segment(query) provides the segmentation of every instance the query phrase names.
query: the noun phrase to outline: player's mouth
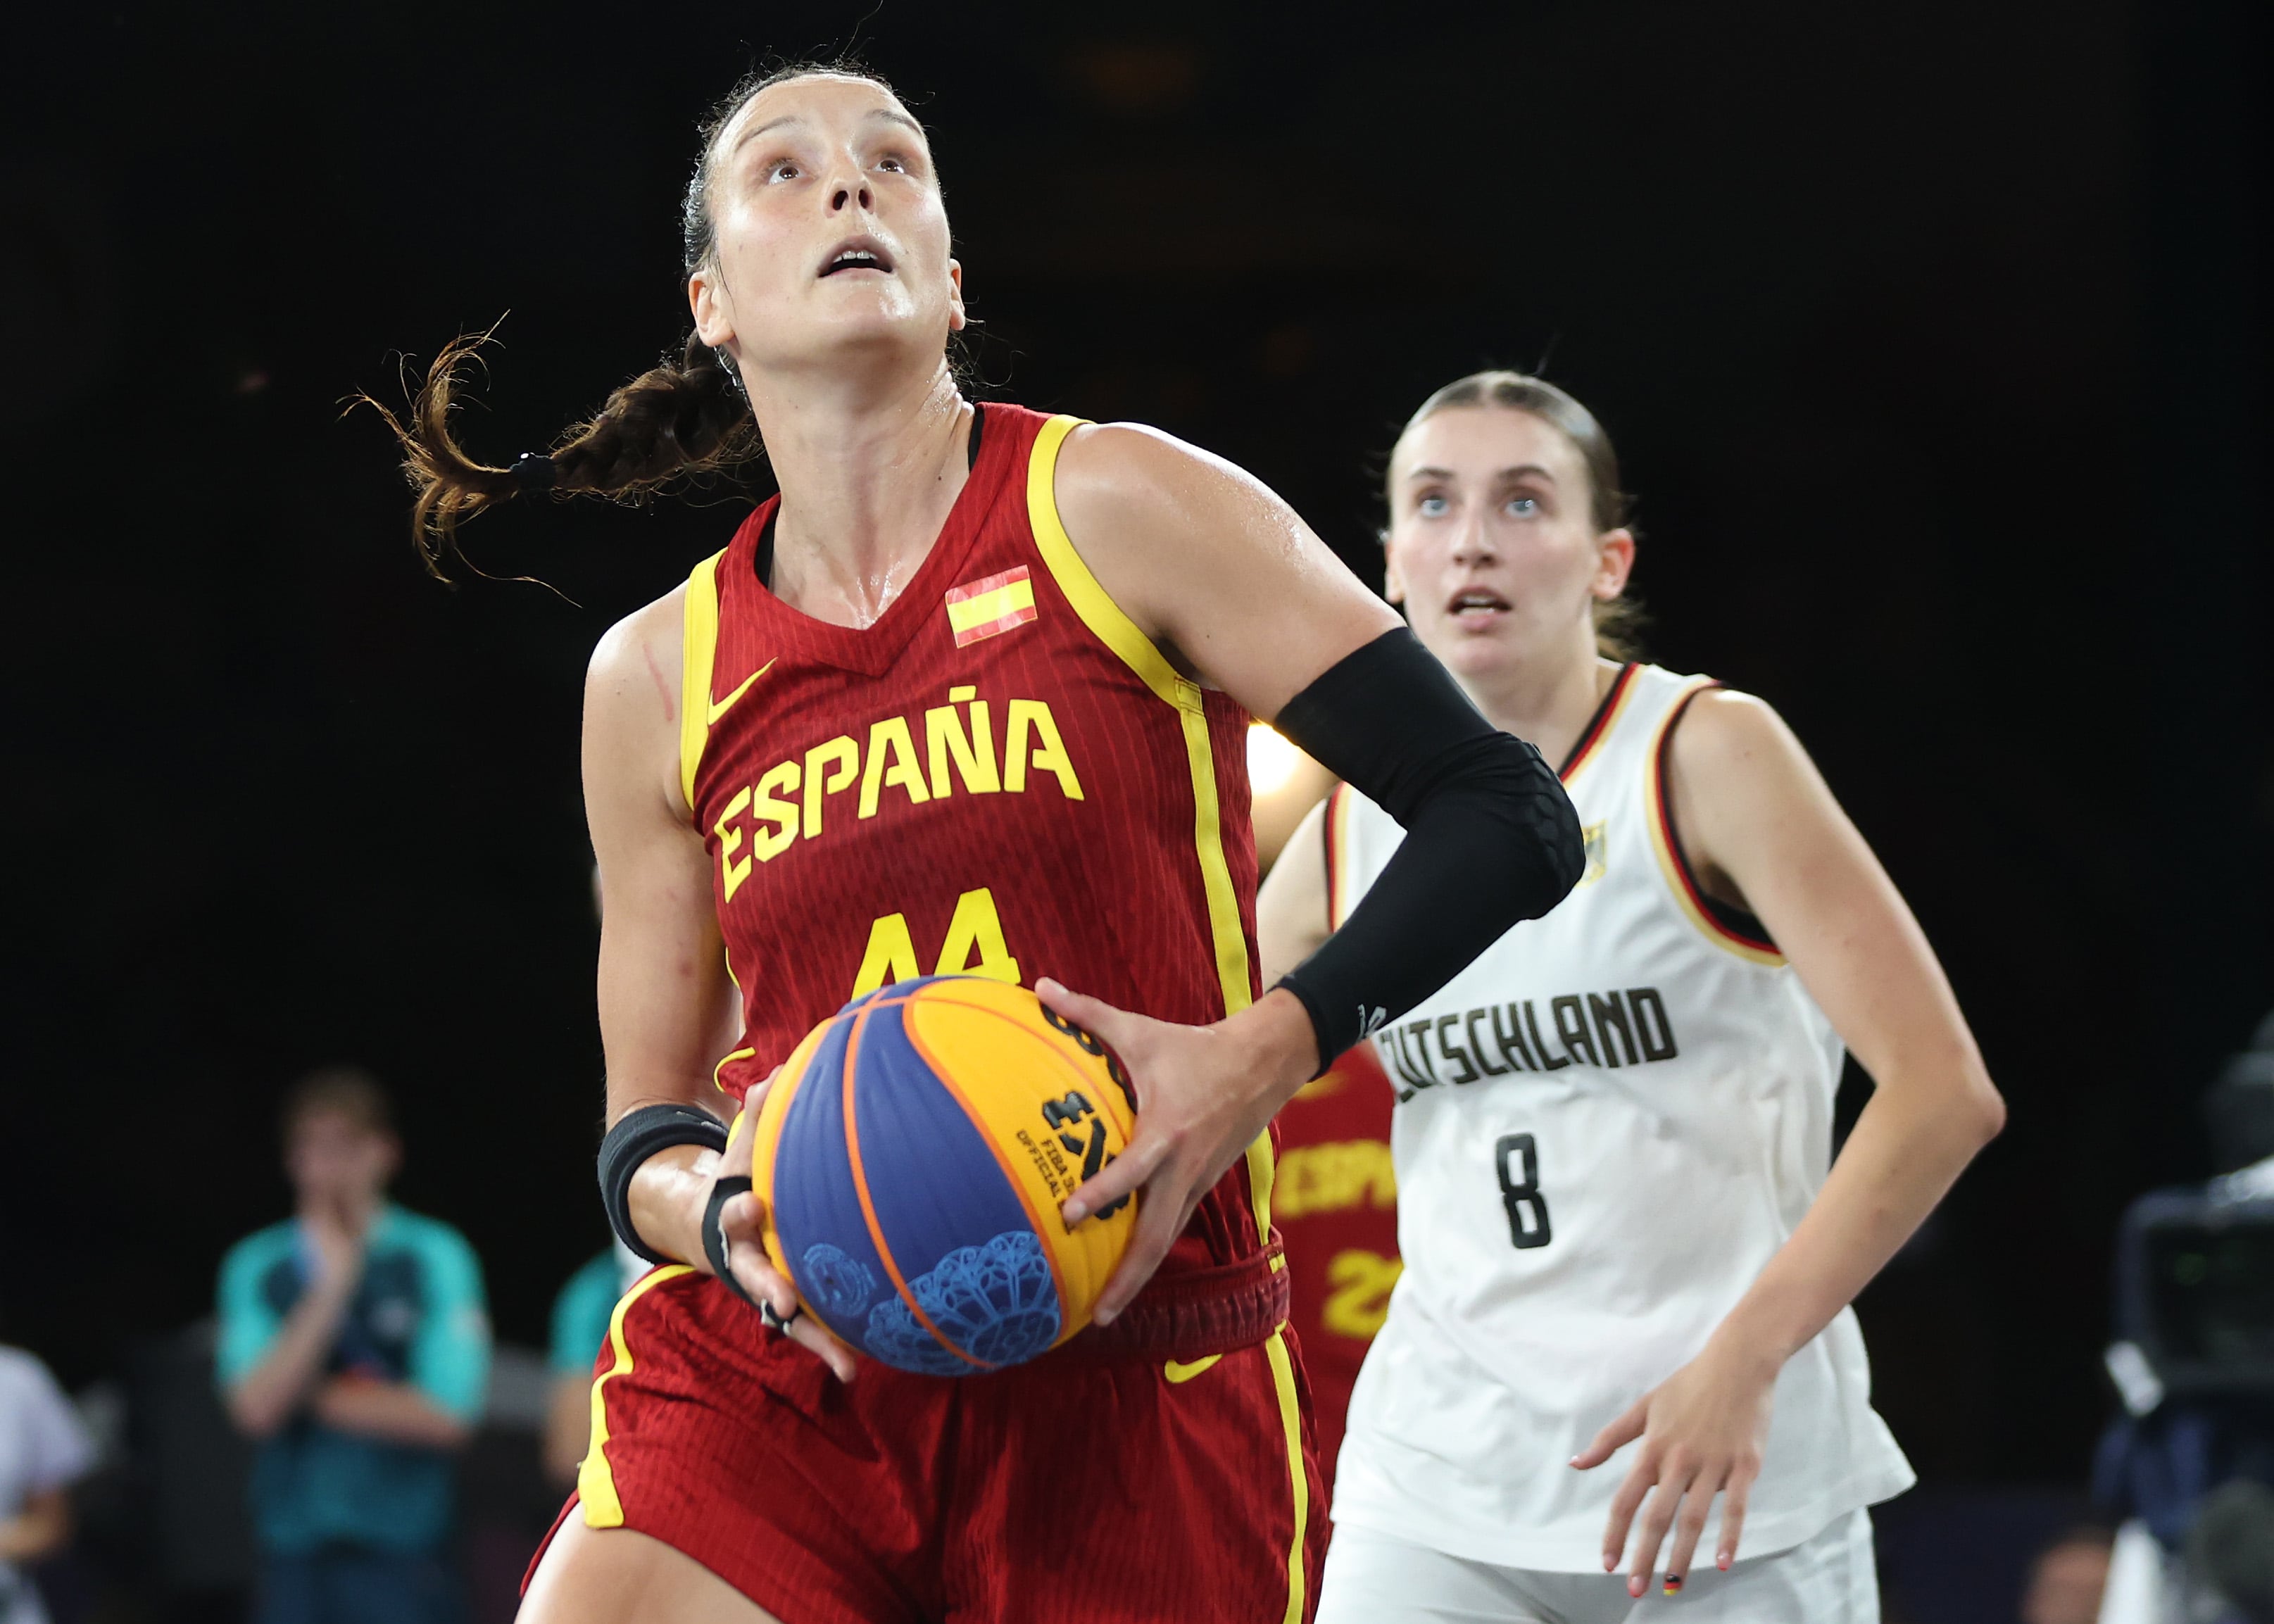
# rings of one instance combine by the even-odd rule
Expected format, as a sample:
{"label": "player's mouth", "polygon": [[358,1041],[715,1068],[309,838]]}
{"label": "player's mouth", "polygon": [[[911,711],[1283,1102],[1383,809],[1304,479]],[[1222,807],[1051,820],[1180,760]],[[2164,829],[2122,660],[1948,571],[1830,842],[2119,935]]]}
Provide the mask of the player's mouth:
{"label": "player's mouth", "polygon": [[880,242],[873,237],[862,236],[847,239],[835,247],[824,261],[817,275],[822,278],[845,274],[877,273],[889,274],[894,267],[892,258]]}
{"label": "player's mouth", "polygon": [[1484,630],[1495,623],[1497,618],[1510,612],[1511,605],[1504,597],[1486,588],[1472,586],[1451,597],[1446,613],[1465,630]]}

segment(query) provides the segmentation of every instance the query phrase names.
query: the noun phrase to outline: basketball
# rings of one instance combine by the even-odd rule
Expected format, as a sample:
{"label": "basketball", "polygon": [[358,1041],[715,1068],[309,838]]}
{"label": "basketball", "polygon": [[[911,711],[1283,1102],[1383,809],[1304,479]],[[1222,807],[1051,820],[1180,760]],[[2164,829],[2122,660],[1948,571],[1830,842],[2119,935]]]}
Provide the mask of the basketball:
{"label": "basketball", "polygon": [[766,1211],[764,1242],[772,1262],[794,1282],[806,1307],[848,1344],[883,1363],[913,1372],[954,1377],[998,1369],[1033,1358],[1080,1332],[1128,1243],[1135,1207],[1128,1197],[1069,1229],[1058,1214],[1063,1201],[1125,1148],[1134,1128],[1133,1098],[1120,1064],[1098,1040],[1048,1011],[1031,990],[990,979],[948,975],[900,981],[858,998],[808,1035],[783,1065],[751,1131],[751,1177]]}

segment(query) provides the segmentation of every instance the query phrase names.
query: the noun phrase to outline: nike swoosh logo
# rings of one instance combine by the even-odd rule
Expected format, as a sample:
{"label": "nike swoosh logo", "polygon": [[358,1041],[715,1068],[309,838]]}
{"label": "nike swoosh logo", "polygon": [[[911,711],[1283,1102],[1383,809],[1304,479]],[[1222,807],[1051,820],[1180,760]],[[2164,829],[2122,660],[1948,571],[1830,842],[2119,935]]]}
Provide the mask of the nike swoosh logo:
{"label": "nike swoosh logo", "polygon": [[1209,1356],[1188,1364],[1169,1359],[1164,1363],[1163,1372],[1168,1381],[1174,1386],[1192,1380],[1215,1365],[1224,1357],[1220,1354]]}
{"label": "nike swoosh logo", "polygon": [[708,707],[708,726],[714,726],[731,707],[737,703],[754,683],[777,663],[776,659],[770,659],[765,665],[754,673],[723,700],[711,703]]}

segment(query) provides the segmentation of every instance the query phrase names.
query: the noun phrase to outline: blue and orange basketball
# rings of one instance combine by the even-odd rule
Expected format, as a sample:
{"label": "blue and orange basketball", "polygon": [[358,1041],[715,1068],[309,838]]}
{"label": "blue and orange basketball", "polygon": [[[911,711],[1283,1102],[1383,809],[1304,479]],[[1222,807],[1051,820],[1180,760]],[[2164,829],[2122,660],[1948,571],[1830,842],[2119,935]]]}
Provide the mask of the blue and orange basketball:
{"label": "blue and orange basketball", "polygon": [[850,1345],[895,1368],[937,1375],[973,1374],[1029,1360],[1080,1332],[1128,1243],[1135,1205],[1127,1199],[1069,1229],[1058,1214],[1064,1200],[1125,1148],[1134,1129],[1134,1103],[1120,1065],[1096,1039],[1051,1015],[1028,989],[975,976],[937,976],[895,983],[855,1001],[806,1037],[782,1068],[758,1114],[750,1144],[753,1187],[765,1203],[767,1252],[796,1286],[806,1307]]}

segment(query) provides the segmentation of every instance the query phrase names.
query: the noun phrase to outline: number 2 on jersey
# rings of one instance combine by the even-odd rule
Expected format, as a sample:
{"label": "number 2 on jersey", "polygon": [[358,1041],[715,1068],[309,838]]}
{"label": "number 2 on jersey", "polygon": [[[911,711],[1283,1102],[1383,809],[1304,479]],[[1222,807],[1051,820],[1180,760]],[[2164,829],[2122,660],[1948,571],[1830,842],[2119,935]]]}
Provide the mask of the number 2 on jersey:
{"label": "number 2 on jersey", "polygon": [[1512,1245],[1519,1250],[1542,1247],[1551,1243],[1552,1234],[1547,1207],[1539,1183],[1539,1160],[1535,1137],[1529,1133],[1504,1135],[1495,1142],[1495,1157],[1497,1177],[1509,1222]]}

